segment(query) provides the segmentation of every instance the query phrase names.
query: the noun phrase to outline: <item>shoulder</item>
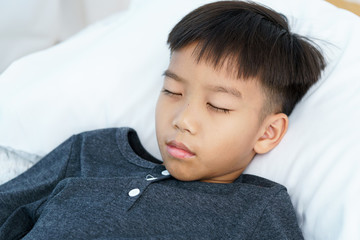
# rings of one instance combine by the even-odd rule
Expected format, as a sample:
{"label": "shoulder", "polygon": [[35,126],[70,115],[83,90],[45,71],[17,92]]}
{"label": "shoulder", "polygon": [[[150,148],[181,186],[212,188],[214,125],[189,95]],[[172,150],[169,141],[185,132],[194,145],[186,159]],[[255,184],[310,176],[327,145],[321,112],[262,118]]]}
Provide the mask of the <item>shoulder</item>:
{"label": "shoulder", "polygon": [[114,165],[131,163],[141,167],[154,167],[154,164],[161,164],[161,162],[148,153],[143,147],[138,137],[137,133],[134,129],[127,127],[120,128],[110,128],[94,130],[81,133],[77,135],[76,143],[74,145],[74,149],[79,157],[88,159],[89,162],[103,164],[107,162]]}
{"label": "shoulder", "polygon": [[93,146],[93,145],[98,147],[101,146],[103,147],[109,145],[116,144],[119,138],[123,139],[127,139],[128,134],[131,132],[136,132],[132,128],[124,127],[120,128],[106,128],[87,131],[81,132],[83,133],[76,134],[73,136],[74,140],[77,144],[81,144],[82,147],[87,146]]}
{"label": "shoulder", "polygon": [[268,191],[275,192],[275,193],[281,191],[287,192],[285,186],[275,182],[268,179],[253,175],[247,174],[243,174],[242,177],[241,182],[249,188],[254,189],[252,190],[257,190],[260,192],[270,192]]}
{"label": "shoulder", "polygon": [[111,136],[120,134],[121,135],[126,135],[130,132],[135,132],[135,130],[131,128],[127,127],[123,127],[119,128],[107,128],[84,131],[84,132],[74,135],[81,138],[98,138]]}
{"label": "shoulder", "polygon": [[[260,212],[258,213],[262,212],[266,209],[280,207],[284,206],[289,207],[293,210],[292,204],[288,193],[286,187],[280,184],[270,180],[260,177],[252,175],[243,174],[239,182],[239,194],[244,195],[247,203],[252,206],[253,210],[255,208]],[[277,206],[277,204],[285,204],[281,206]]]}
{"label": "shoulder", "polygon": [[236,201],[241,201],[241,206],[251,211],[252,215],[259,217],[263,214],[264,210],[267,209],[273,205],[276,207],[277,202],[287,202],[286,206],[292,206],[287,190],[283,185],[277,183],[267,179],[253,175],[243,174],[235,181],[233,186],[234,190],[233,194]]}
{"label": "shoulder", "polygon": [[302,234],[297,222],[297,217],[289,195],[286,188],[282,185],[267,179],[261,177],[250,175],[243,175],[243,183],[247,184],[253,191],[255,198],[262,198],[264,201],[262,206],[258,205],[260,215],[254,232],[253,231],[252,239],[303,239]]}
{"label": "shoulder", "polygon": [[96,162],[101,162],[106,160],[104,159],[110,159],[114,160],[119,159],[119,156],[121,149],[119,145],[119,141],[127,140],[128,133],[135,130],[129,128],[107,128],[103,129],[100,129],[82,132],[73,136],[73,142],[72,151],[74,156],[81,159],[85,158],[89,158],[96,159]]}

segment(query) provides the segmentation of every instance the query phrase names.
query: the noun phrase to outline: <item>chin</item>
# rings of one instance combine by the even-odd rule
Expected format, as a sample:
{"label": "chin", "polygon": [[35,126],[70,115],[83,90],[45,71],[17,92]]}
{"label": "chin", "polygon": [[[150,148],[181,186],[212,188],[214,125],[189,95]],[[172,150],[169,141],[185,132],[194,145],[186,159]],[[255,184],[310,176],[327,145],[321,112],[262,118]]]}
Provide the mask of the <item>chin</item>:
{"label": "chin", "polygon": [[199,180],[188,172],[190,171],[183,170],[180,170],[180,168],[175,166],[172,166],[168,164],[167,165],[165,161],[164,160],[164,164],[167,170],[169,171],[170,175],[178,180],[183,181],[192,181]]}
{"label": "chin", "polygon": [[173,177],[180,181],[185,181],[183,182],[190,181],[195,181],[199,179],[194,179],[196,178],[192,177],[181,175],[175,175],[171,174]]}

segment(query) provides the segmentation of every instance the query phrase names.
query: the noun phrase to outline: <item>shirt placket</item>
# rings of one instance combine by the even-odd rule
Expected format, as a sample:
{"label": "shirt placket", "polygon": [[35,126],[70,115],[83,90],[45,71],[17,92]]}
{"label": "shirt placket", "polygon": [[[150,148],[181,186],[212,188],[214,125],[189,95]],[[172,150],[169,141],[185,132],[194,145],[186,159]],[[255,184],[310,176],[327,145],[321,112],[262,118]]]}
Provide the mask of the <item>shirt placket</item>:
{"label": "shirt placket", "polygon": [[144,176],[135,178],[131,180],[127,186],[126,207],[127,211],[128,211],[135,205],[137,201],[143,194],[150,184],[167,179],[171,177],[169,172],[163,166],[159,166],[152,169],[146,174]]}

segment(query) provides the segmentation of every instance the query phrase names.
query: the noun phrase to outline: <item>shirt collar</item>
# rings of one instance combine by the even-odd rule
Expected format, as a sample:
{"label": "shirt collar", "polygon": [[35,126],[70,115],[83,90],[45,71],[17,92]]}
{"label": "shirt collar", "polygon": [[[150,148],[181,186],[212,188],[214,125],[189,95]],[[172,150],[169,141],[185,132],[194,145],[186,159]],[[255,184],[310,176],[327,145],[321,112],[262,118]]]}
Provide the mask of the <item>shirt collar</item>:
{"label": "shirt collar", "polygon": [[141,167],[148,168],[153,168],[157,166],[162,164],[162,162],[154,157],[143,147],[137,134],[135,130],[131,128],[119,128],[116,134],[117,143],[122,154],[126,159],[128,161],[132,163]]}

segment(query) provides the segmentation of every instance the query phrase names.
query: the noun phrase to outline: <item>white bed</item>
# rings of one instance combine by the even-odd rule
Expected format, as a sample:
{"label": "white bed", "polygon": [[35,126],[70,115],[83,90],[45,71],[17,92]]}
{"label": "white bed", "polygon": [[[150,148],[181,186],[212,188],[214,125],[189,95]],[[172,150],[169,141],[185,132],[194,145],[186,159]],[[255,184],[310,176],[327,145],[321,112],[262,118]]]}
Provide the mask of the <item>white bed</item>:
{"label": "white bed", "polygon": [[[13,63],[0,77],[0,184],[23,172],[44,155],[72,134],[92,129],[119,126],[135,127],[148,151],[158,157],[154,127],[154,107],[161,84],[162,74],[169,61],[169,52],[166,45],[167,34],[177,21],[191,10],[210,0],[133,0],[128,10],[112,16],[91,26],[66,41],[51,48],[27,56]],[[287,134],[279,146],[268,154],[256,157],[246,172],[269,178],[286,186],[291,196],[305,239],[360,239],[360,140],[360,43],[360,18],[352,13],[337,8],[324,1],[316,0],[258,0],[263,3],[283,13],[288,17],[293,31],[311,37],[324,51],[328,65],[319,83],[314,86],[296,108],[290,118],[290,126]]]}

